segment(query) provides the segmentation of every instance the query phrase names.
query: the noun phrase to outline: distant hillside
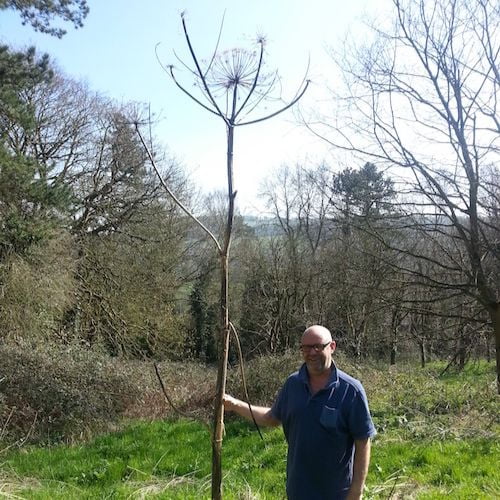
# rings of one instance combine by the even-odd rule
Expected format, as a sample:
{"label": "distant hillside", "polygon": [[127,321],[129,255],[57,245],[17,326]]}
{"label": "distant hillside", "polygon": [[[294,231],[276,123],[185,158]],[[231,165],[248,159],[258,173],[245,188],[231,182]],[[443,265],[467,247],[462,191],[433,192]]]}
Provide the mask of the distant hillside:
{"label": "distant hillside", "polygon": [[242,218],[244,225],[252,229],[255,236],[260,237],[271,236],[276,235],[280,233],[280,229],[275,219],[268,217],[264,217],[249,215],[251,216],[245,215],[247,216],[242,216]]}

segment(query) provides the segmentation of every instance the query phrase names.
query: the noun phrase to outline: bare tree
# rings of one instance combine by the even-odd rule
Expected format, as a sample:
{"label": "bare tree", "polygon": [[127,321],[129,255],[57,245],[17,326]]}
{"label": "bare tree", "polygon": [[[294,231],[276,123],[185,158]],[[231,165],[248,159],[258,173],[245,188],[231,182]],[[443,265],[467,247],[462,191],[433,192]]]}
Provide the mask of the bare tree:
{"label": "bare tree", "polygon": [[183,13],[182,24],[191,60],[192,67],[181,61],[195,82],[195,90],[192,91],[178,80],[174,66],[170,65],[167,69],[177,87],[206,111],[220,118],[225,124],[227,136],[226,170],[227,174],[227,216],[225,229],[222,238],[218,238],[178,200],[156,168],[155,156],[140,131],[138,122],[136,128],[150,159],[166,190],[186,213],[202,227],[217,249],[220,265],[220,320],[221,328],[218,355],[218,368],[212,442],[212,498],[219,500],[222,496],[222,476],[221,455],[224,423],[223,398],[226,386],[229,339],[231,331],[235,331],[229,317],[229,256],[234,218],[236,193],[233,180],[233,164],[234,134],[237,127],[254,124],[267,120],[287,110],[297,102],[305,92],[309,82],[305,80],[296,95],[289,103],[264,116],[253,117],[252,114],[264,100],[271,98],[278,79],[277,72],[269,75],[264,73],[264,49],[265,41],[262,37],[257,40],[259,50],[255,52],[239,49],[234,49],[220,53],[215,50],[207,63],[200,61],[190,39]]}
{"label": "bare tree", "polygon": [[494,207],[498,200],[498,170],[500,133],[500,10],[497,2],[486,0],[393,0],[394,26],[387,28],[374,28],[374,41],[368,47],[358,48],[351,46],[351,52],[344,54],[343,67],[349,90],[340,103],[344,127],[332,126],[323,119],[309,122],[310,129],[335,146],[396,170],[403,182],[398,187],[406,217],[400,225],[413,224],[415,237],[431,244],[435,252],[430,253],[412,245],[398,248],[414,259],[432,263],[432,273],[419,276],[435,287],[473,297],[488,313],[496,340],[498,388],[500,392],[500,284],[495,273],[499,259],[500,228],[495,222]]}
{"label": "bare tree", "polygon": [[[246,313],[245,321],[254,325],[253,329],[259,328],[255,321],[260,321],[260,330],[266,334],[268,352],[275,352],[280,349],[294,347],[297,335],[309,324],[322,322],[325,303],[324,287],[321,285],[324,279],[322,259],[329,228],[326,227],[326,215],[328,208],[328,194],[322,187],[330,181],[331,173],[325,164],[312,166],[298,165],[294,167],[282,166],[262,183],[261,195],[274,219],[273,228],[273,237],[262,242],[260,256],[256,258],[262,272],[250,277],[250,283],[257,295],[250,301]],[[259,294],[266,297],[264,306],[259,314]],[[260,279],[262,292],[256,289],[255,278]]]}

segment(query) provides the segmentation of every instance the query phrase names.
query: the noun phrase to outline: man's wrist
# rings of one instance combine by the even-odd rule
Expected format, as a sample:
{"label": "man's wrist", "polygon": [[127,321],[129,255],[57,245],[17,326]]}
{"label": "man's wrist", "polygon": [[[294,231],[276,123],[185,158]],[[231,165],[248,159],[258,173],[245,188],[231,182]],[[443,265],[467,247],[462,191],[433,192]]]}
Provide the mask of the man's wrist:
{"label": "man's wrist", "polygon": [[363,493],[364,487],[364,483],[360,484],[352,483],[349,489],[349,491],[356,491],[360,493]]}
{"label": "man's wrist", "polygon": [[356,484],[352,483],[348,491],[348,496],[346,497],[350,500],[353,499],[361,499],[363,494],[364,488],[364,484],[358,485],[360,484]]}

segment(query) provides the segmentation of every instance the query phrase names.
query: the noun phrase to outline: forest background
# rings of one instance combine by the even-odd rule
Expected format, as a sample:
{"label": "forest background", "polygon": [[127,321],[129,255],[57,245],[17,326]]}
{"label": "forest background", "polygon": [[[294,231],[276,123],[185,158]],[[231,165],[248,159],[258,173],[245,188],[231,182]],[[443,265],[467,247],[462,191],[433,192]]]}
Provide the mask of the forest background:
{"label": "forest background", "polygon": [[[341,352],[361,364],[373,360],[389,365],[416,360],[423,366],[433,359],[447,360],[444,369],[463,368],[471,357],[493,361],[499,350],[500,308],[500,177],[498,168],[499,114],[499,8],[485,0],[469,3],[443,0],[430,12],[426,1],[395,2],[394,33],[379,32],[371,46],[352,47],[336,59],[344,73],[346,94],[330,93],[337,115],[325,115],[324,109],[302,110],[303,127],[351,157],[351,166],[301,162],[280,167],[262,183],[261,194],[267,217],[237,215],[231,258],[231,320],[239,332],[245,360],[297,350],[303,328],[315,322],[329,326]],[[134,376],[152,362],[213,364],[217,356],[219,289],[216,255],[204,236],[168,197],[152,171],[133,124],[144,120],[144,107],[135,103],[117,103],[63,73],[34,49],[0,48],[0,367],[0,419],[3,438],[68,438],[125,415],[161,413],[151,390],[133,386]],[[162,148],[153,124],[147,130],[163,175],[174,192],[215,234],[223,230],[226,209],[224,193],[200,194],[186,170]],[[214,388],[208,383],[185,404],[202,409],[210,405]],[[74,2],[75,11],[58,13],[76,24],[83,23],[86,2]],[[50,23],[27,13],[25,20],[41,30],[50,30]],[[0,2],[0,8],[12,7],[11,2]]]}

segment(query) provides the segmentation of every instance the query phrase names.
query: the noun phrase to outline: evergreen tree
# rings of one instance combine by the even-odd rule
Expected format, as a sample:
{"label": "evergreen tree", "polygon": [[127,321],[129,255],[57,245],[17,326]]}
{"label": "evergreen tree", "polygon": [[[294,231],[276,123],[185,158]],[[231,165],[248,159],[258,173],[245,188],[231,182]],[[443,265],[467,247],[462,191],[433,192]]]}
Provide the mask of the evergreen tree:
{"label": "evergreen tree", "polygon": [[10,9],[17,10],[21,16],[23,25],[30,24],[37,31],[61,38],[66,32],[63,28],[53,26],[54,18],[73,24],[75,28],[83,27],[83,19],[87,16],[89,9],[86,0],[0,0],[0,10],[5,10]]}
{"label": "evergreen tree", "polygon": [[43,82],[49,81],[52,77],[47,55],[37,58],[33,47],[24,52],[16,52],[3,45],[0,49],[0,230],[0,257],[9,252],[24,253],[32,244],[41,240],[49,233],[53,222],[61,213],[68,202],[68,192],[64,186],[49,183],[39,175],[36,160],[28,157],[12,145],[8,140],[8,134],[20,130],[29,131],[34,122],[33,110],[30,103],[22,99],[23,92]]}

